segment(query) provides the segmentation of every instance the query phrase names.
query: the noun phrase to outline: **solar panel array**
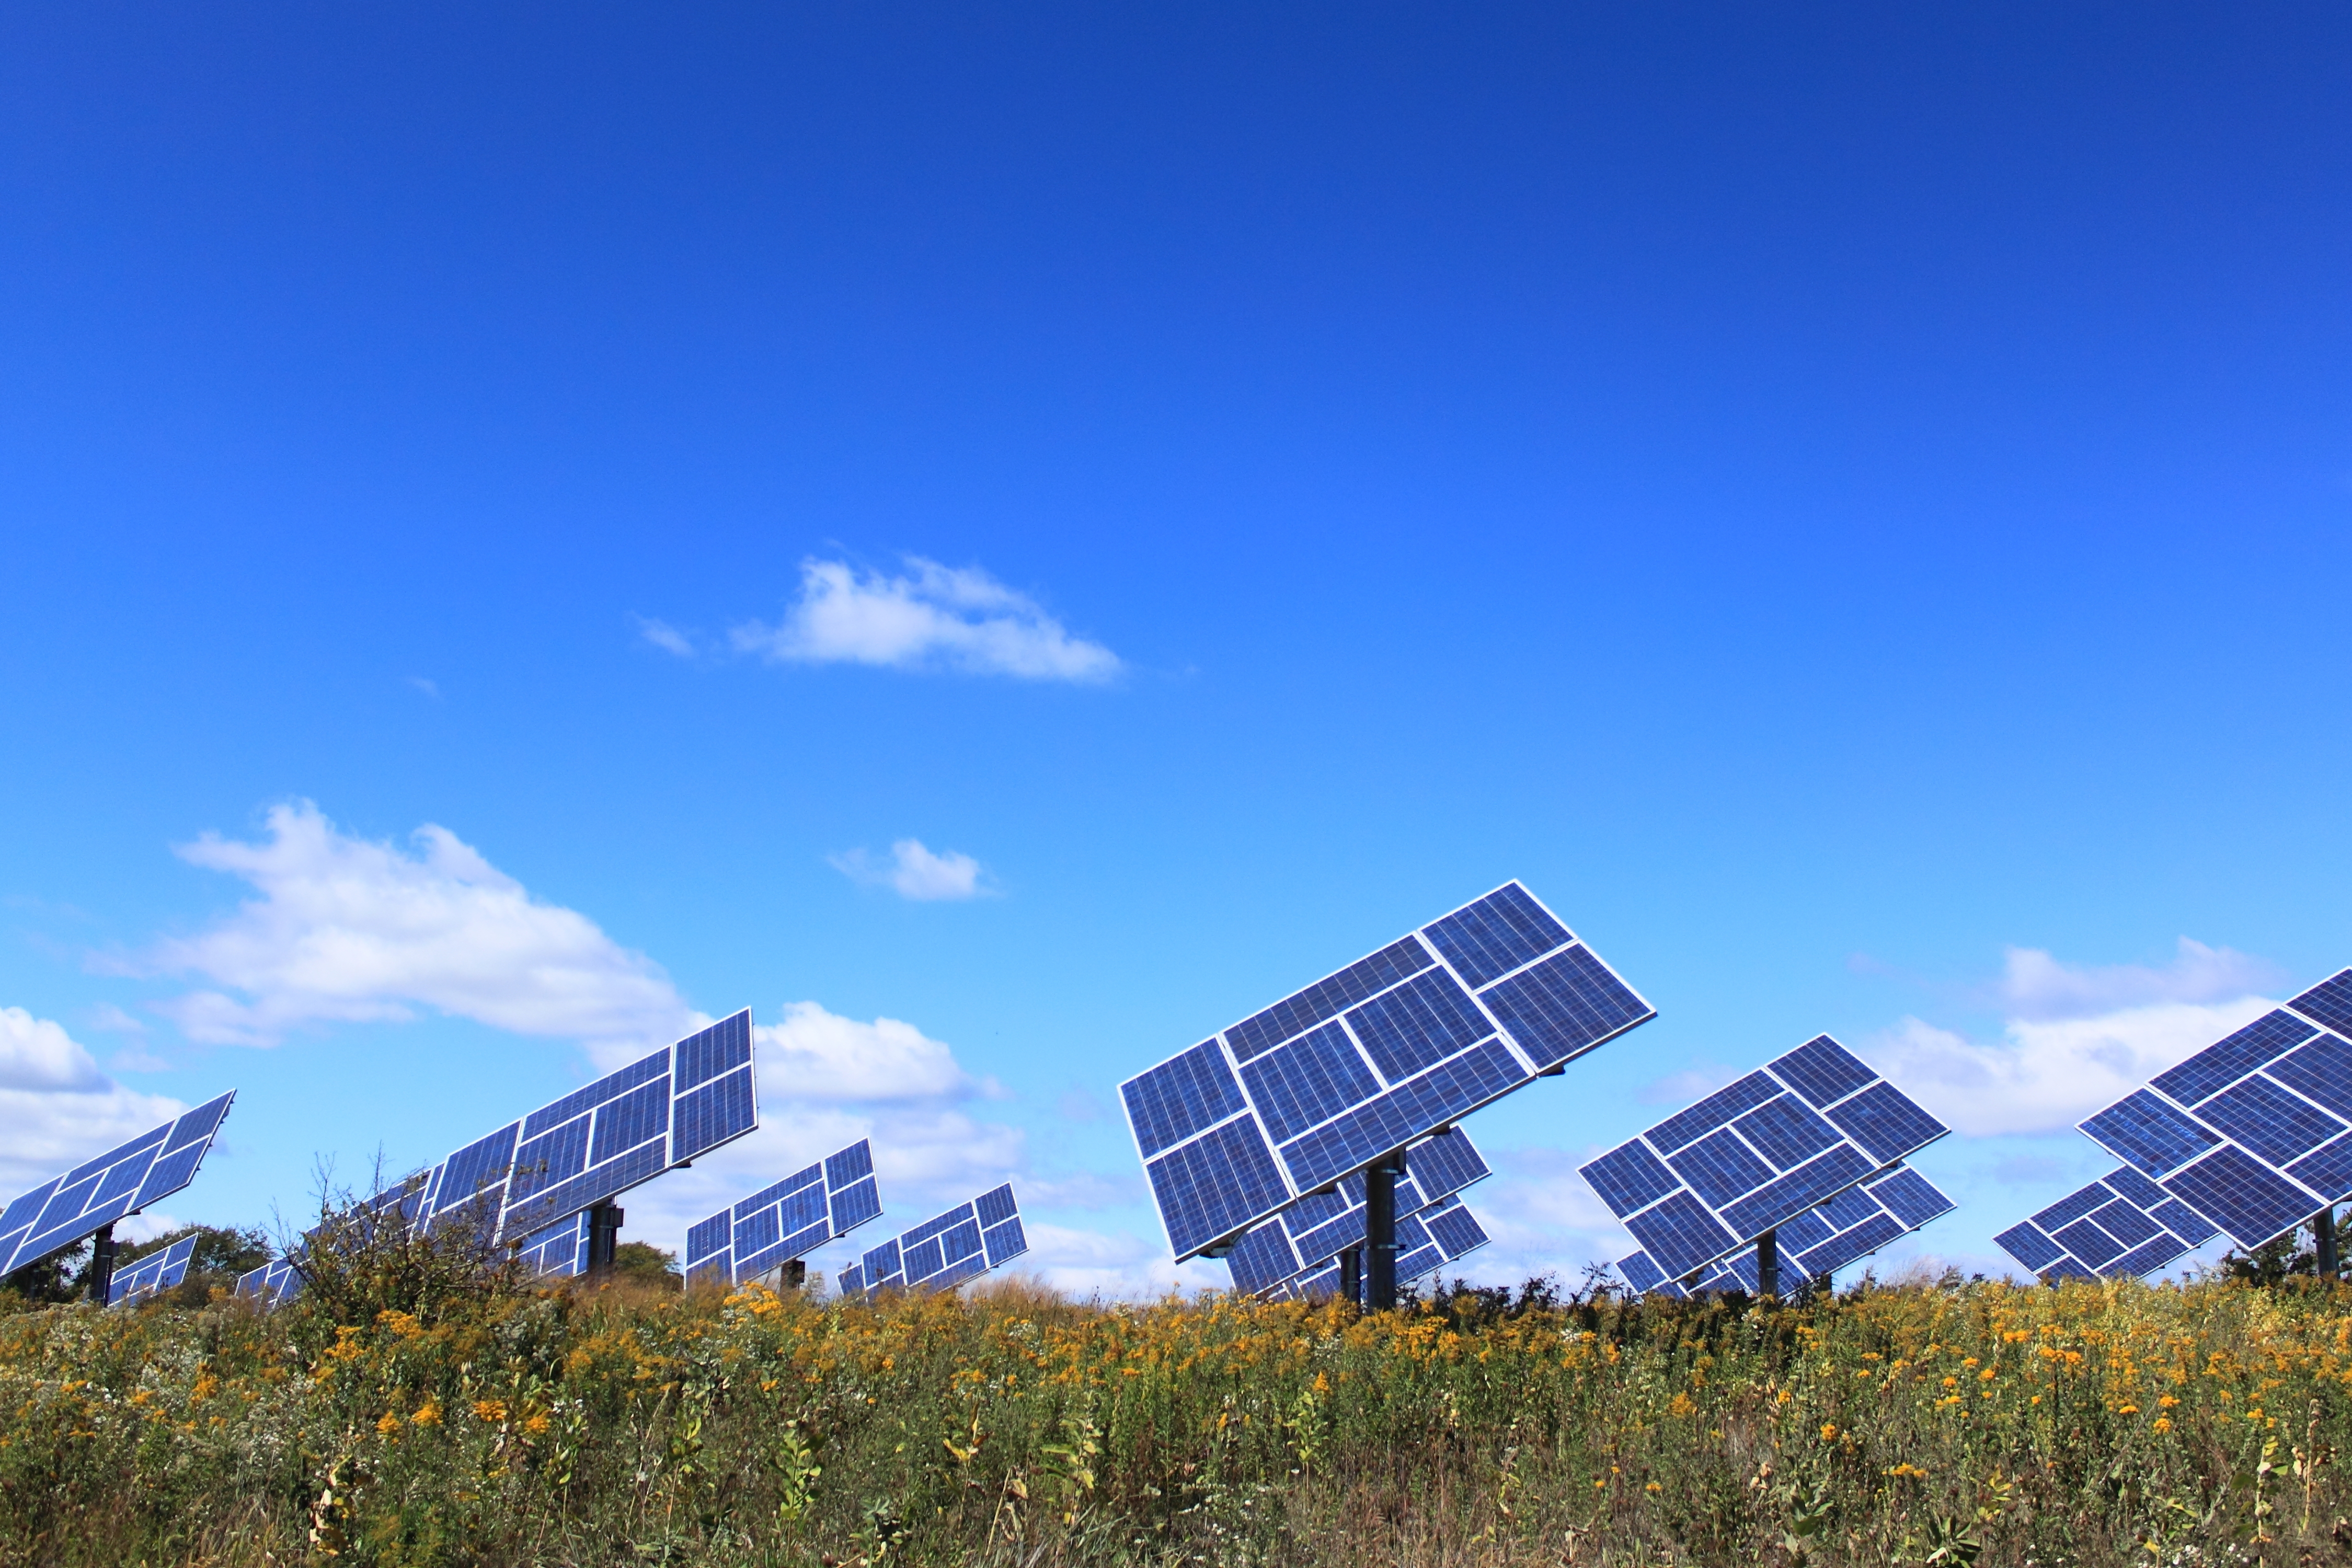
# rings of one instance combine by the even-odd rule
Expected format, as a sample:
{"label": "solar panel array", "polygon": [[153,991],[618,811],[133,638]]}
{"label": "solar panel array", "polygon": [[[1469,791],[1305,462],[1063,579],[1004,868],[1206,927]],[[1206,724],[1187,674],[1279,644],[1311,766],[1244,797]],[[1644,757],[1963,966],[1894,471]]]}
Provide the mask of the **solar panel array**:
{"label": "solar panel array", "polygon": [[292,1259],[280,1259],[240,1275],[236,1283],[236,1294],[273,1308],[292,1300],[302,1289],[302,1279]]}
{"label": "solar panel array", "polygon": [[755,1279],[880,1216],[881,1211],[869,1141],[862,1140],[709,1218],[688,1231],[685,1270],[688,1282],[733,1283]]}
{"label": "solar panel array", "polygon": [[1827,1035],[1822,1035],[1700,1101],[1581,1168],[1586,1180],[1640,1242],[1642,1251],[1665,1280],[1685,1279],[1947,1134],[1949,1130]]}
{"label": "solar panel array", "polygon": [[[1365,1177],[1359,1172],[1342,1179],[1333,1191],[1300,1199],[1244,1236],[1226,1259],[1235,1290],[1251,1295],[1274,1292],[1347,1249],[1367,1244]],[[1406,1174],[1396,1182],[1395,1213],[1402,1218],[1454,1196],[1491,1173],[1465,1133],[1457,1129],[1423,1141],[1408,1149]]]}
{"label": "solar panel array", "polygon": [[943,1289],[965,1282],[1028,1250],[1013,1189],[1008,1183],[959,1206],[866,1252],[859,1262],[843,1270],[837,1281],[840,1293],[851,1297],[883,1289]]}
{"label": "solar panel array", "polygon": [[[1875,1176],[1777,1227],[1776,1240],[1783,1280],[1825,1277],[1952,1210],[1957,1205],[1907,1165],[1894,1169]],[[1696,1283],[1686,1288],[1666,1273],[1643,1250],[1619,1260],[1617,1270],[1637,1291],[1676,1296],[1738,1291],[1753,1294],[1761,1288],[1758,1249],[1751,1244],[1716,1264]]]}
{"label": "solar panel array", "polygon": [[184,1283],[198,1238],[192,1235],[177,1239],[165,1248],[118,1270],[111,1279],[108,1299],[108,1305],[133,1303]]}
{"label": "solar panel array", "polygon": [[235,1097],[234,1090],[66,1172],[16,1197],[0,1215],[0,1276],[28,1266],[62,1249],[75,1245],[107,1226],[189,1185]]}
{"label": "solar panel array", "polygon": [[1516,881],[1301,990],[1122,1084],[1122,1100],[1177,1261],[1232,1244],[1272,1215],[1654,1017],[1655,1011]]}
{"label": "solar panel array", "polygon": [[441,1223],[464,1217],[494,1239],[517,1240],[551,1271],[562,1271],[568,1234],[576,1270],[586,1228],[567,1223],[592,1207],[750,1132],[757,1125],[750,1011],[746,1009],[492,1132],[371,1200],[380,1207],[397,1204],[412,1223]]}
{"label": "solar panel array", "polygon": [[2211,1223],[2127,1165],[2071,1194],[1994,1238],[2006,1252],[2044,1280],[2142,1277],[2163,1268],[2219,1233]]}
{"label": "solar panel array", "polygon": [[2080,1124],[2082,1132],[2244,1247],[2257,1247],[2309,1221],[2320,1208],[2352,1197],[2352,969],[2346,969],[2153,1079],[2150,1083]]}
{"label": "solar panel array", "polygon": [[[1396,1222],[1397,1260],[1395,1279],[1401,1286],[1448,1265],[1489,1242],[1487,1235],[1465,1205],[1448,1197],[1412,1215],[1400,1215]],[[1328,1260],[1322,1265],[1286,1281],[1265,1293],[1269,1300],[1315,1300],[1340,1293],[1342,1272],[1338,1263]]]}

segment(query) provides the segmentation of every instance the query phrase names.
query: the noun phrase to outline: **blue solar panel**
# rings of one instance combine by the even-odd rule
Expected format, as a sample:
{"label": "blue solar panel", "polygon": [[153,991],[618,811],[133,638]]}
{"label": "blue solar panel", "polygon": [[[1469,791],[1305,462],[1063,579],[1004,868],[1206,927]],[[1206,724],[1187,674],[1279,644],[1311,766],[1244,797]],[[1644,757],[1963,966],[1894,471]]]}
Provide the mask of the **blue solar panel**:
{"label": "blue solar panel", "polygon": [[[1713,1093],[1586,1166],[1581,1173],[1614,1214],[1629,1224],[1646,1208],[1685,1196],[1700,1201],[1731,1239],[1709,1264],[1819,1206],[1944,1134],[1947,1129],[1827,1036],[1821,1036]],[[1885,1207],[1877,1197],[1857,1197],[1852,1209],[1823,1218],[1824,1238],[1865,1224],[1872,1234],[1885,1228],[1867,1218]],[[1916,1186],[1897,1186],[1896,1195],[1922,1213],[1898,1226],[1923,1224],[1948,1207],[1948,1200],[1912,1172]],[[1653,1252],[1652,1261],[1664,1269],[1668,1260]],[[1854,1245],[1878,1246],[1865,1235]],[[1809,1103],[1826,1104],[1826,1118]]]}
{"label": "blue solar panel", "polygon": [[2151,1211],[2170,1200],[2161,1188],[2128,1166],[2118,1167],[2101,1179],[2105,1186],[2145,1211]]}
{"label": "blue solar panel", "polygon": [[1249,1229],[1282,1209],[1530,1082],[1540,1072],[1654,1016],[1653,1011],[1519,884],[1512,883],[1270,1007],[1122,1084],[1121,1098],[1176,1258],[1230,1251]]}
{"label": "blue solar panel", "polygon": [[1679,1192],[1625,1221],[1629,1229],[1661,1269],[1679,1279],[1735,1249],[1741,1239],[1728,1232],[1696,1197],[1685,1192]]}
{"label": "blue solar panel", "polygon": [[2265,1074],[2348,1121],[2352,1121],[2352,1047],[2333,1035],[2323,1034],[2268,1066]]}
{"label": "blue solar panel", "polygon": [[[1413,1215],[1400,1217],[1397,1228],[1398,1253],[1395,1267],[1395,1279],[1401,1286],[1435,1270],[1487,1244],[1489,1239],[1481,1225],[1458,1199],[1446,1198]],[[1256,1292],[1273,1299],[1311,1299],[1337,1294],[1340,1281],[1339,1270],[1335,1266],[1311,1267],[1277,1286]]]}
{"label": "blue solar panel", "polygon": [[2021,1223],[1996,1235],[1995,1242],[2037,1274],[2063,1255],[2063,1249],[2047,1236],[2029,1223]]}
{"label": "blue solar panel", "polygon": [[2256,1074],[2210,1098],[2197,1108],[2198,1118],[2272,1166],[2285,1166],[2347,1130],[2346,1124],[2264,1077]]}
{"label": "blue solar panel", "polygon": [[1830,1037],[1822,1034],[1767,1064],[1769,1070],[1818,1108],[1825,1108],[1874,1081],[1879,1076]]}
{"label": "blue solar panel", "polygon": [[131,1139],[16,1197],[0,1213],[0,1276],[28,1266],[59,1249],[78,1244],[103,1228],[190,1184],[235,1096],[234,1090]]}
{"label": "blue solar panel", "polygon": [[[1365,1186],[1360,1174],[1343,1178],[1334,1192],[1301,1198],[1245,1235],[1227,1258],[1235,1290],[1244,1293],[1282,1295],[1300,1275],[1310,1273],[1341,1251],[1367,1244]],[[1396,1183],[1394,1201],[1400,1218],[1433,1210],[1491,1172],[1466,1134],[1457,1130],[1421,1141],[1407,1149],[1406,1174]]]}
{"label": "blue solar panel", "polygon": [[2340,1035],[2352,1036],[2352,968],[2347,968],[2292,999],[2287,1006]]}
{"label": "blue solar panel", "polygon": [[[1872,1253],[1891,1241],[1952,1209],[1952,1202],[1917,1173],[1904,1166],[1843,1190],[1825,1203],[1793,1217],[1775,1228],[1784,1280],[1825,1276]],[[1697,1281],[1686,1290],[1664,1275],[1654,1259],[1643,1250],[1619,1261],[1617,1267],[1637,1291],[1680,1296],[1737,1290],[1754,1292],[1761,1281],[1756,1246],[1751,1244],[1704,1268]]]}
{"label": "blue solar panel", "polygon": [[2109,1183],[2094,1182],[2032,1216],[2032,1222],[2045,1231],[2054,1231],[2084,1217],[2114,1201],[2119,1191]]}
{"label": "blue solar panel", "polygon": [[1996,1243],[2031,1271],[2046,1280],[2138,1277],[2170,1263],[2215,1233],[2210,1224],[2126,1166],[2042,1209],[2029,1220],[1995,1236]]}
{"label": "blue solar panel", "polygon": [[396,1197],[411,1223],[439,1225],[459,1219],[481,1226],[487,1236],[561,1265],[562,1247],[553,1238],[566,1220],[663,1172],[750,1132],[757,1124],[749,1009],[704,1028],[469,1144],[431,1169],[404,1179],[370,1201],[384,1203]]}
{"label": "blue solar panel", "polygon": [[2244,1247],[2256,1247],[2309,1219],[2320,1206],[2309,1193],[2236,1147],[2225,1145],[2203,1159],[2159,1182],[2166,1190],[2219,1225]]}
{"label": "blue solar panel", "polygon": [[842,1270],[837,1283],[841,1295],[853,1298],[883,1289],[945,1290],[977,1277],[1027,1250],[1013,1188],[1008,1184],[985,1193],[865,1252],[858,1263]]}
{"label": "blue solar panel", "polygon": [[282,1304],[299,1293],[302,1284],[301,1277],[292,1260],[281,1259],[263,1265],[238,1277],[236,1285],[236,1295],[270,1308]]}
{"label": "blue solar panel", "polygon": [[2311,1025],[2283,1011],[2273,1010],[2153,1079],[2150,1085],[2184,1106],[2193,1107],[2221,1090],[2280,1056],[2316,1032]]}
{"label": "blue solar panel", "polygon": [[2081,1124],[2081,1130],[2111,1152],[2149,1176],[2160,1178],[2221,1144],[2221,1137],[2147,1090],[2138,1091]]}
{"label": "blue solar panel", "polygon": [[2305,1188],[2330,1204],[2352,1197],[2352,1134],[2346,1135],[2287,1166],[2287,1174]]}
{"label": "blue solar panel", "polygon": [[862,1140],[723,1209],[688,1229],[684,1270],[688,1282],[723,1286],[753,1281],[879,1216],[869,1140]]}
{"label": "blue solar panel", "polygon": [[184,1283],[198,1238],[190,1234],[117,1271],[110,1282],[108,1305],[135,1304]]}
{"label": "blue solar panel", "polygon": [[2178,1199],[2168,1199],[2150,1210],[2150,1215],[2168,1230],[2191,1247],[2200,1245],[2220,1234],[2219,1228]]}

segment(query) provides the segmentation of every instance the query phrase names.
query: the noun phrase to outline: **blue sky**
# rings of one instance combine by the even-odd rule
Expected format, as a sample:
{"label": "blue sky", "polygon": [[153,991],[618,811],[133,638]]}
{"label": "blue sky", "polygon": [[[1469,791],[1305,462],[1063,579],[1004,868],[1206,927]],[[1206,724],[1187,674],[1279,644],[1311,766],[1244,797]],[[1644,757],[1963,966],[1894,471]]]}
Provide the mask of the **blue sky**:
{"label": "blue sky", "polygon": [[1475,1122],[1499,1175],[1470,1198],[1497,1237],[1478,1274],[1575,1269],[1622,1243],[1573,1168],[1698,1089],[1829,1030],[1961,1130],[1918,1162],[1964,1207],[1897,1250],[1994,1268],[1990,1234],[2105,1166],[2073,1121],[2256,1008],[2352,962],[2339,596],[2352,553],[2352,134],[2343,117],[2352,24],[2318,7],[1568,8],[961,6],[936,6],[13,8],[0,22],[0,806],[1,1186],[26,1186],[156,1108],[241,1090],[224,1145],[170,1216],[235,1223],[299,1215],[316,1160],[425,1162],[699,1013],[754,1007],[772,1063],[761,1138],[631,1195],[629,1234],[674,1246],[685,1221],[862,1129],[877,1136],[891,1219],[910,1221],[1010,1175],[1026,1196],[1039,1267],[1072,1287],[1148,1291],[1173,1279],[1111,1091],[1118,1081],[1512,875],[1524,879],[1660,1008],[1659,1020]]}

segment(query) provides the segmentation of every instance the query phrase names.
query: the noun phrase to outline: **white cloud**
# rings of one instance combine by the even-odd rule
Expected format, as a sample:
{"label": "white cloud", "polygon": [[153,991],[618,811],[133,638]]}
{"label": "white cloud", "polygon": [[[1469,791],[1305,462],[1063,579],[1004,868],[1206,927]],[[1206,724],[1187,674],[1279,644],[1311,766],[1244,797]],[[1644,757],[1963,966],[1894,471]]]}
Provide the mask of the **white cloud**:
{"label": "white cloud", "polygon": [[0,1196],[10,1197],[179,1114],[186,1107],[174,1099],[131,1092],[104,1076],[88,1051],[70,1038],[61,1025],[12,1007],[0,1009],[0,1126],[8,1130],[0,1142]]}
{"label": "white cloud", "polygon": [[416,675],[405,676],[405,683],[426,696],[438,700],[441,695],[436,682],[429,678]]}
{"label": "white cloud", "polygon": [[540,901],[445,828],[428,824],[413,834],[417,852],[343,834],[307,800],[272,809],[264,842],[232,841],[209,832],[176,852],[192,863],[242,877],[261,894],[195,936],[162,940],[132,968],[201,977],[224,988],[197,990],[156,1005],[192,1039],[211,1043],[273,1045],[293,1028],[326,1022],[405,1019],[420,1006],[528,1035],[575,1038],[607,1055],[647,1049],[687,1033],[696,1020],[657,964],[616,944],[583,915]]}
{"label": "white cloud", "polygon": [[2212,948],[2182,936],[2171,964],[2160,968],[2139,966],[2068,966],[2041,949],[2009,947],[1997,993],[2006,1011],[2015,1018],[2029,1019],[2070,1019],[2113,1013],[2165,1002],[2208,1003],[2233,1001],[2276,986],[2283,978],[2275,965],[2225,948]]}
{"label": "white cloud", "polygon": [[1861,1052],[1930,1111],[1962,1134],[1975,1135],[2063,1131],[2266,1010],[2273,1004],[2258,996],[2210,1004],[2169,1002],[2122,1009],[2087,1019],[2009,1019],[2000,1042],[1979,1042],[1910,1016],[1863,1043]]}
{"label": "white cloud", "polygon": [[907,557],[908,576],[857,571],[846,562],[807,559],[802,563],[802,593],[778,625],[751,622],[732,630],[735,648],[779,662],[860,664],[914,670],[940,669],[1041,680],[1100,683],[1118,674],[1121,661],[1104,645],[1075,637],[1037,602],[975,568],[953,569],[919,557]]}
{"label": "white cloud", "polygon": [[956,1061],[950,1048],[904,1021],[881,1016],[868,1023],[833,1014],[814,1001],[788,1003],[782,1023],[754,1026],[754,1038],[761,1053],[756,1066],[765,1092],[781,1091],[797,1102],[828,1103],[949,1100],[994,1089],[970,1077]]}
{"label": "white cloud", "polygon": [[992,890],[982,884],[983,869],[974,857],[960,852],[933,852],[917,839],[895,841],[889,865],[876,865],[863,848],[828,857],[829,862],[854,880],[866,884],[888,886],[909,901],[967,901]]}
{"label": "white cloud", "polygon": [[680,657],[692,657],[696,651],[694,645],[687,635],[661,620],[639,616],[635,619],[641,637],[648,644]]}

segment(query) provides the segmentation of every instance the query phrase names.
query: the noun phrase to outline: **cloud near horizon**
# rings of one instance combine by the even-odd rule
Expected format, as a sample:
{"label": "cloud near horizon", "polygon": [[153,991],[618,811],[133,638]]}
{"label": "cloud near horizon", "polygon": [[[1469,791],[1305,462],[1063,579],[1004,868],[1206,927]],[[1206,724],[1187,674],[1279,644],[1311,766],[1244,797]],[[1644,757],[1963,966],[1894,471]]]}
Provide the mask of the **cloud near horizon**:
{"label": "cloud near horizon", "polygon": [[730,632],[734,648],[779,663],[846,663],[916,671],[944,671],[1083,684],[1107,683],[1124,667],[1115,653],[1099,643],[1074,636],[1034,600],[1004,585],[977,567],[952,569],[921,557],[908,556],[905,576],[857,570],[845,561],[803,560],[801,592],[780,622],[746,622]]}
{"label": "cloud near horizon", "polygon": [[8,1130],[0,1143],[0,1202],[181,1113],[186,1106],[175,1099],[130,1091],[106,1076],[88,1051],[61,1025],[16,1007],[0,1007],[0,1124]]}

